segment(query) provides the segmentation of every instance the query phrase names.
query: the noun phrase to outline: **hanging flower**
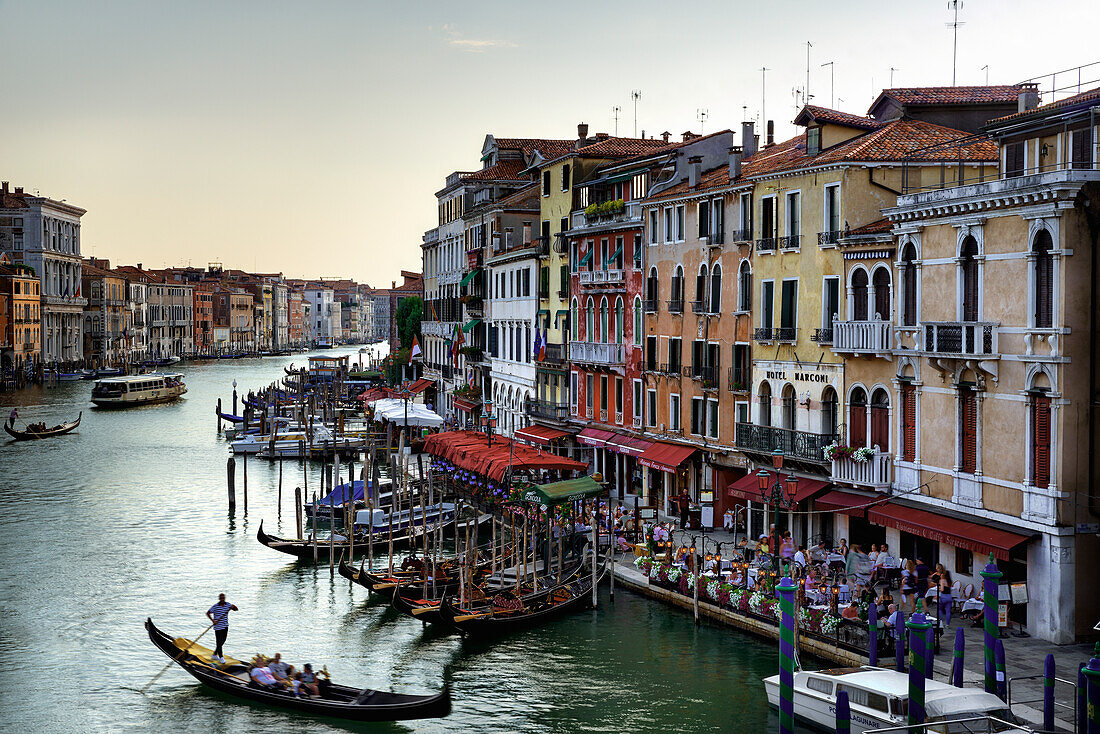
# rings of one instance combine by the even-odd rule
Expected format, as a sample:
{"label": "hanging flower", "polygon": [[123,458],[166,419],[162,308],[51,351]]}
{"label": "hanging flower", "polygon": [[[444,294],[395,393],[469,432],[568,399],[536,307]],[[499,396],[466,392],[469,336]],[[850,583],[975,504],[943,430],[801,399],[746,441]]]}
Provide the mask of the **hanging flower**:
{"label": "hanging flower", "polygon": [[820,625],[820,629],[823,634],[828,635],[833,635],[836,631],[840,623],[840,618],[834,615],[828,614],[823,616]]}

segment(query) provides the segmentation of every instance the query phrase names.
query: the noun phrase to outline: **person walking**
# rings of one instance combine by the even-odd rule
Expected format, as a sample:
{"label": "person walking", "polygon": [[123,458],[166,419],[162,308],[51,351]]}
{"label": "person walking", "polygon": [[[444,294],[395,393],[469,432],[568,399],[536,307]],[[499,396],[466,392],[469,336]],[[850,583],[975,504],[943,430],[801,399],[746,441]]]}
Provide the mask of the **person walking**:
{"label": "person walking", "polygon": [[938,585],[939,583],[938,607],[937,612],[941,627],[945,627],[949,626],[952,618],[953,594],[952,587],[953,583],[951,575],[942,564],[937,564],[937,570],[939,574]]}
{"label": "person walking", "polygon": [[217,602],[206,612],[207,617],[211,620],[215,634],[216,647],[212,657],[220,663],[225,664],[223,645],[228,635],[228,617],[230,611],[239,611],[237,606],[226,601],[225,593],[219,593]]}

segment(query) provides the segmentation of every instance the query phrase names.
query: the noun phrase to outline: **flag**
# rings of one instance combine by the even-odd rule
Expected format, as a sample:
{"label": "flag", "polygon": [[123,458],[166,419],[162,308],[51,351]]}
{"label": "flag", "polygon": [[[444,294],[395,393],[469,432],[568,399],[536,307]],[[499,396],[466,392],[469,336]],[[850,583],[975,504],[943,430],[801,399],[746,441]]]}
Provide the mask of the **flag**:
{"label": "flag", "polygon": [[455,329],[455,338],[452,347],[452,352],[453,366],[458,367],[458,359],[461,347],[465,342],[464,336],[460,326],[456,322]]}
{"label": "flag", "polygon": [[409,366],[412,366],[413,361],[416,357],[421,356],[422,352],[416,336],[414,334],[414,339],[411,350],[410,355]]}
{"label": "flag", "polygon": [[542,339],[538,324],[536,323],[532,356],[533,356],[535,360],[539,360],[542,347]]}
{"label": "flag", "polygon": [[471,389],[475,388],[475,379],[474,370],[470,369],[468,373],[467,383]]}
{"label": "flag", "polygon": [[544,329],[539,340],[539,347],[537,355],[537,359],[540,363],[545,360],[546,352],[546,331],[548,331]]}
{"label": "flag", "polygon": [[430,309],[431,309],[432,321],[439,321],[436,312],[434,305],[434,301],[429,301]]}

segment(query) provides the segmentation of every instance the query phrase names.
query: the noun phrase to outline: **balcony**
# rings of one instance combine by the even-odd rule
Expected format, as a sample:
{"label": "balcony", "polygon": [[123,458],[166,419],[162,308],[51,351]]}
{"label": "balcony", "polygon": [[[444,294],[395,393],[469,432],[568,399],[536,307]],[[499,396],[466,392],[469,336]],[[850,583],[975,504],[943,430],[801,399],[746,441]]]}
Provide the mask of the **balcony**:
{"label": "balcony", "polygon": [[792,250],[799,249],[800,245],[800,235],[790,235],[779,238],[779,245],[781,250]]}
{"label": "balcony", "polygon": [[839,456],[831,461],[831,467],[830,478],[832,482],[865,487],[880,491],[886,491],[890,489],[892,482],[892,474],[893,458],[891,454],[881,451],[876,447],[873,454],[867,461],[859,462],[849,456]]}
{"label": "balcony", "polygon": [[563,344],[546,343],[545,348],[545,357],[540,364],[547,366],[561,366],[565,360],[565,349]]}
{"label": "balcony", "polygon": [[833,349],[838,353],[862,354],[888,356],[892,347],[891,338],[891,322],[883,320],[871,321],[833,321]]}
{"label": "balcony", "polygon": [[691,301],[691,307],[692,313],[704,315],[708,313],[708,308],[707,310],[708,303],[706,299],[698,299]]}
{"label": "balcony", "polygon": [[624,346],[620,344],[574,341],[570,341],[569,358],[574,362],[601,365],[621,365],[624,361]]}
{"label": "balcony", "polygon": [[818,235],[818,243],[819,247],[830,247],[835,246],[844,234],[843,230],[831,230],[833,231],[819,232]]}
{"label": "balcony", "polygon": [[681,363],[677,361],[678,362],[668,362],[660,364],[659,372],[668,375],[679,375],[681,371]]}
{"label": "balcony", "polygon": [[729,367],[727,377],[728,387],[731,392],[746,392],[749,390],[750,370],[740,367]]}
{"label": "balcony", "polygon": [[817,328],[811,336],[811,341],[821,344],[832,344],[834,340],[834,328]]}
{"label": "balcony", "polygon": [[774,335],[777,330],[770,327],[758,327],[754,329],[753,338],[756,342],[766,343],[774,340]]}
{"label": "balcony", "polygon": [[611,284],[622,283],[624,279],[624,273],[622,269],[616,269],[581,271],[578,274],[578,281],[582,286]]}
{"label": "balcony", "polygon": [[752,243],[752,231],[750,227],[745,229],[735,229],[730,232],[730,241],[735,244]]}
{"label": "balcony", "polygon": [[545,420],[560,421],[564,421],[568,419],[569,413],[569,405],[555,402],[539,400],[529,400],[527,407],[528,413],[531,417]]}
{"label": "balcony", "polygon": [[756,241],[756,251],[759,253],[772,253],[776,251],[779,238],[773,237],[767,237],[765,238],[758,238]]}
{"label": "balcony", "polygon": [[792,343],[797,340],[798,330],[796,327],[780,327],[776,329],[775,328],[773,336],[774,340],[780,342],[788,342]]}
{"label": "balcony", "polygon": [[668,306],[668,310],[670,313],[681,314],[683,313],[684,303],[682,299],[675,300],[670,300],[667,302]]}
{"label": "balcony", "polygon": [[819,434],[776,427],[738,422],[735,429],[735,444],[739,449],[755,452],[763,456],[769,456],[778,450],[786,457],[817,464],[825,464],[824,448],[837,439],[835,434]]}
{"label": "balcony", "polygon": [[646,313],[656,313],[658,310],[658,305],[659,301],[656,299],[644,299],[643,302],[643,311]]}
{"label": "balcony", "polygon": [[709,234],[709,238],[708,245],[712,247],[719,247],[725,244],[725,239],[724,232],[720,229]]}
{"label": "balcony", "polygon": [[921,322],[924,338],[924,351],[944,357],[970,357],[995,358],[999,357],[998,346],[998,323],[984,322]]}
{"label": "balcony", "polygon": [[588,211],[583,210],[572,212],[572,229],[619,224],[633,224],[641,222],[641,201],[623,202],[619,200],[615,201],[603,202],[606,211],[598,211],[599,205],[591,205]]}
{"label": "balcony", "polygon": [[704,390],[710,390],[717,389],[718,385],[718,371],[715,367],[708,365],[692,365],[684,368],[684,374],[694,380],[701,382]]}
{"label": "balcony", "polygon": [[557,296],[559,300],[567,300],[570,296],[570,289],[568,287],[557,290]]}
{"label": "balcony", "polygon": [[640,430],[642,427],[642,416],[633,416],[633,428]]}

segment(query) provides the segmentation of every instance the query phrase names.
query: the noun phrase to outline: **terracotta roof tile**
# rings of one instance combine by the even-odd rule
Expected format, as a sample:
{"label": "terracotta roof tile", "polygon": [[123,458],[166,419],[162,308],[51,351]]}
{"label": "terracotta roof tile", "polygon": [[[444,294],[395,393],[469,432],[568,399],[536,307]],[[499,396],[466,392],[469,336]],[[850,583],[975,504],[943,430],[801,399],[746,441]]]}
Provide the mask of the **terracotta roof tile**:
{"label": "terracotta roof tile", "polygon": [[523,160],[513,159],[507,159],[501,161],[494,165],[476,172],[463,176],[463,180],[521,180],[520,172],[528,168]]}
{"label": "terracotta roof tile", "polygon": [[674,144],[668,143],[661,139],[643,138],[608,137],[597,142],[580,148],[576,152],[581,155],[593,157],[610,157],[632,156],[651,153],[669,148]]}
{"label": "terracotta roof tile", "polygon": [[889,97],[906,106],[966,104],[999,104],[1016,102],[1021,91],[1021,87],[1014,85],[995,85],[991,86],[943,86],[884,89],[869,109],[874,109],[882,98]]}
{"label": "terracotta roof tile", "polygon": [[893,224],[890,220],[883,218],[851,230],[844,235],[851,236],[870,235],[887,233],[891,231]]}
{"label": "terracotta roof tile", "polygon": [[545,157],[551,158],[566,154],[575,146],[575,140],[536,139],[526,138],[494,138],[499,149],[515,149],[522,150],[526,156],[537,150]]}
{"label": "terracotta roof tile", "polygon": [[885,124],[881,121],[814,105],[805,105],[795,119],[793,124],[806,124],[812,122],[830,123],[863,130],[874,130]]}
{"label": "terracotta roof tile", "polygon": [[987,123],[987,127],[999,124],[1008,121],[1014,121],[1035,115],[1045,114],[1054,110],[1064,108],[1091,101],[1100,101],[1100,86],[1079,94],[1025,111],[1016,113],[992,120]]}

